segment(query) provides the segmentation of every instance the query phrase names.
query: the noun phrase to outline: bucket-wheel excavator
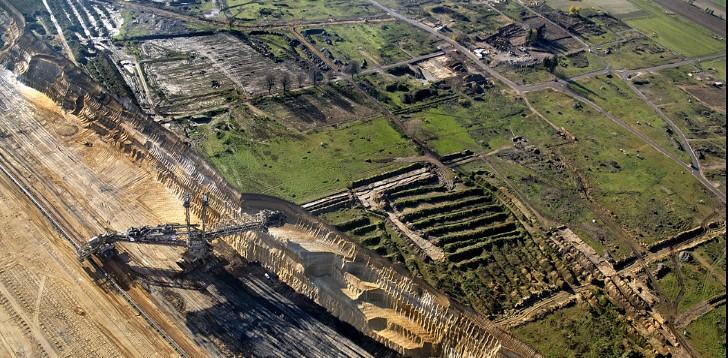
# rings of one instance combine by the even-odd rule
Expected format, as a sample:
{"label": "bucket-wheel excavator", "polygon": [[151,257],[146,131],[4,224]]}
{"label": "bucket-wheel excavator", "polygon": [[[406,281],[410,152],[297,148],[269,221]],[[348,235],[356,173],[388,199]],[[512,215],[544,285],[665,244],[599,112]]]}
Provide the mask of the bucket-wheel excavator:
{"label": "bucket-wheel excavator", "polygon": [[183,204],[185,211],[186,224],[163,224],[155,226],[132,227],[125,232],[112,232],[99,235],[94,237],[78,250],[79,260],[83,261],[94,255],[101,257],[109,256],[115,252],[115,243],[120,242],[186,247],[180,264],[184,267],[194,267],[211,256],[212,251],[210,243],[215,239],[239,234],[249,231],[265,231],[270,227],[281,226],[285,220],[283,213],[277,211],[263,210],[259,212],[251,219],[237,222],[210,230],[206,229],[207,213],[209,199],[207,194],[202,195],[201,210],[201,226],[190,223],[190,211],[191,203],[189,194],[185,194]]}

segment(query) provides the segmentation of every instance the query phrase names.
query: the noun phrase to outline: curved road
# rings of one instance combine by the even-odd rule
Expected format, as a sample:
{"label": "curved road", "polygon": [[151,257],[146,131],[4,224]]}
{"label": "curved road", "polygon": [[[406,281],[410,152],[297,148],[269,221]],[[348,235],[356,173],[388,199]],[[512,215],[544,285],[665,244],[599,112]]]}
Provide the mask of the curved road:
{"label": "curved road", "polygon": [[[471,60],[482,70],[506,85],[522,96],[525,92],[537,90],[552,89],[566,94],[589,105],[618,125],[642,140],[655,150],[681,165],[687,167],[691,167],[676,156],[663,149],[651,139],[608,112],[593,102],[577,94],[568,88],[568,80],[560,80],[529,86],[521,86],[516,84],[484,63],[471,51],[456,41],[426,25],[402,15],[374,0],[367,0],[372,4],[381,9],[391,16],[401,20],[425,31],[440,39],[445,41]],[[716,196],[722,204],[726,204],[725,194],[713,185],[696,165],[695,169],[689,168],[692,175],[707,189]],[[693,62],[700,59],[692,59],[670,64],[644,69],[645,71],[656,70]],[[591,74],[594,75],[610,69],[605,69]],[[691,157],[695,155],[691,149]],[[722,54],[716,58],[726,55]]]}

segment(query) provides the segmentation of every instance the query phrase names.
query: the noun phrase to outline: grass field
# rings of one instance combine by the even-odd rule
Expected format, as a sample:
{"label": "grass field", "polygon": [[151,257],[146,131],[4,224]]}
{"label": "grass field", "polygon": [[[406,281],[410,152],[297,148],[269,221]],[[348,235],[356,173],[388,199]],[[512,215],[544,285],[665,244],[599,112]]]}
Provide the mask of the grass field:
{"label": "grass field", "polygon": [[[684,287],[683,295],[678,303],[677,309],[679,313],[684,312],[695,305],[705,301],[717,295],[725,292],[725,287],[710,273],[698,263],[686,262],[680,262],[680,268],[683,278]],[[680,291],[680,286],[677,272],[675,272],[673,263],[668,260],[663,263],[672,270],[657,280],[657,286],[664,295],[671,300],[675,300],[678,296]]]}
{"label": "grass field", "polygon": [[559,56],[559,64],[555,69],[555,75],[559,77],[570,77],[602,69],[608,66],[613,69],[634,69],[650,67],[670,62],[676,60],[679,56],[668,50],[651,40],[646,38],[636,38],[629,41],[618,44],[613,44],[609,46],[610,51],[609,55],[603,52],[607,49],[603,48],[598,55],[595,53],[580,53],[569,57]]}
{"label": "grass field", "polygon": [[401,22],[374,24],[334,25],[324,27],[334,45],[327,44],[322,35],[312,35],[317,47],[329,49],[335,57],[345,63],[355,59],[361,63],[366,60],[369,65],[382,64],[390,64],[436,51],[435,40],[425,32]]}
{"label": "grass field", "polygon": [[559,56],[558,61],[558,66],[555,67],[554,74],[558,77],[562,78],[576,76],[581,74],[599,70],[605,67],[603,59],[592,53],[584,52],[574,55],[569,57]]}
{"label": "grass field", "polygon": [[600,0],[548,0],[545,2],[552,7],[557,9],[568,10],[571,6],[575,6],[583,8],[593,8],[605,11],[615,16],[633,13],[639,11],[639,8],[627,0],[610,0],[608,1]]}
{"label": "grass field", "polygon": [[305,135],[289,131],[272,121],[263,119],[255,119],[253,124],[241,125],[233,121],[221,121],[209,127],[200,127],[195,135],[200,142],[200,148],[227,179],[240,190],[273,194],[299,202],[305,202],[345,188],[351,181],[402,166],[391,162],[398,156],[410,156],[416,153],[413,145],[392,128],[386,120],[380,119],[350,125],[346,127],[320,130]]}
{"label": "grass field", "polygon": [[555,76],[542,66],[517,68],[507,64],[501,64],[496,67],[496,70],[512,81],[518,84],[528,84],[539,83],[553,80]]}
{"label": "grass field", "polygon": [[[628,248],[615,244],[616,238],[612,237],[610,232],[604,229],[602,222],[591,222],[599,216],[591,208],[587,200],[581,193],[579,181],[571,173],[549,164],[555,162],[552,158],[546,155],[546,150],[542,150],[544,156],[538,156],[518,161],[506,160],[510,156],[506,150],[503,155],[489,160],[493,168],[480,161],[473,161],[459,168],[466,172],[495,171],[504,177],[510,184],[522,196],[521,200],[526,202],[544,217],[555,222],[568,222],[571,229],[600,254],[609,251],[613,257],[623,257],[629,254]],[[529,125],[537,130],[544,130],[547,134],[551,128],[540,128],[539,120],[533,116],[525,119],[524,124]],[[513,128],[520,134],[524,134],[517,128]]]}
{"label": "grass field", "polygon": [[529,94],[529,101],[554,124],[565,128],[579,139],[575,143],[558,147],[557,151],[564,158],[581,174],[591,198],[609,213],[618,223],[637,236],[639,240],[649,242],[661,239],[697,224],[712,211],[717,204],[715,200],[685,168],[652,149],[617,125],[585,106],[577,106],[574,100],[562,94],[550,91]]}
{"label": "grass field", "polygon": [[317,20],[331,18],[349,18],[376,15],[382,12],[364,0],[294,0],[290,1],[272,0],[253,1],[245,0],[227,0],[228,7],[231,14],[239,20],[253,22],[271,22],[295,19]]}
{"label": "grass field", "polygon": [[482,101],[470,100],[447,102],[413,115],[408,126],[414,131],[415,137],[424,141],[438,153],[445,154],[468,149],[478,152],[494,150],[510,143],[511,132],[510,127],[512,121],[528,111],[522,100],[500,92],[499,88],[494,88],[487,91]]}
{"label": "grass field", "polygon": [[648,349],[649,345],[640,335],[633,330],[623,316],[619,313],[618,308],[611,304],[606,297],[597,292],[594,307],[584,303],[558,310],[541,319],[516,328],[512,331],[516,336],[524,340],[535,348],[546,357],[629,357],[638,352],[642,352]]}
{"label": "grass field", "polygon": [[725,138],[726,115],[722,109],[710,107],[689,92],[690,90],[706,94],[701,96],[706,97],[711,101],[719,100],[725,101],[725,93],[690,77],[688,73],[695,70],[695,66],[683,66],[673,69],[668,69],[655,73],[640,75],[637,87],[671,119],[685,134],[690,140],[692,149],[699,153],[699,158],[705,174],[712,181],[725,187],[725,155],[726,151]]}
{"label": "grass field", "polygon": [[701,63],[700,65],[703,69],[711,71],[716,73],[717,77],[726,82],[726,60],[724,57],[723,59],[715,60]]}
{"label": "grass field", "polygon": [[429,15],[441,22],[449,24],[449,28],[465,34],[477,34],[481,36],[494,33],[501,27],[510,23],[510,19],[485,6],[465,3],[447,3],[428,6],[423,7],[429,14]]}
{"label": "grass field", "polygon": [[704,105],[695,97],[682,88],[689,86],[699,86],[703,84],[686,74],[696,68],[692,66],[684,66],[665,70],[655,73],[645,74],[639,77],[640,82],[637,86],[650,100],[661,108],[684,132],[691,139],[723,138],[725,134],[725,113],[712,109]]}
{"label": "grass field", "polygon": [[629,0],[644,12],[646,16],[625,19],[625,22],[649,36],[662,45],[675,51],[685,56],[700,56],[725,51],[725,42],[714,38],[708,30],[692,22],[677,15],[670,15],[665,12],[664,8],[647,0]]}
{"label": "grass field", "polygon": [[711,268],[716,272],[725,275],[726,269],[725,251],[726,243],[725,237],[721,237],[717,240],[714,240],[707,244],[699,246],[694,252],[694,255],[708,263]]}
{"label": "grass field", "polygon": [[654,66],[676,60],[679,56],[662,45],[648,38],[637,38],[613,47],[612,53],[603,57],[603,61],[615,69],[635,69]]}
{"label": "grass field", "polygon": [[685,162],[689,162],[689,157],[686,151],[679,148],[679,141],[672,136],[670,127],[657,113],[636,95],[622,80],[617,77],[598,76],[593,78],[581,80],[570,86],[573,90],[594,102],[602,108],[627,123],[633,128],[649,137],[664,149],[670,151]]}
{"label": "grass field", "polygon": [[693,322],[687,328],[687,338],[693,348],[704,358],[721,358],[726,356],[725,331],[726,333],[726,306],[722,305]]}

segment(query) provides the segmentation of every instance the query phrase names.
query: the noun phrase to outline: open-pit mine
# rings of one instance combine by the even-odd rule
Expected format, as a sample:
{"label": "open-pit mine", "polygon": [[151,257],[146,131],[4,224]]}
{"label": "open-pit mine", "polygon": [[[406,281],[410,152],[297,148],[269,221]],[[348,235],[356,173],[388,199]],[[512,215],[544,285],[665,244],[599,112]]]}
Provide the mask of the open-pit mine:
{"label": "open-pit mine", "polygon": [[[725,54],[707,52],[695,57],[682,56],[670,42],[632,29],[638,16],[663,16],[638,0],[641,12],[626,16],[604,10],[559,9],[560,0],[532,3],[508,0],[478,2],[341,0],[312,1],[156,0],[0,0],[0,357],[516,357],[567,356],[696,357],[719,354],[714,327],[725,328],[725,146],[713,137],[725,133],[725,91],[715,62],[725,61]],[[622,107],[636,108],[637,119]]]}

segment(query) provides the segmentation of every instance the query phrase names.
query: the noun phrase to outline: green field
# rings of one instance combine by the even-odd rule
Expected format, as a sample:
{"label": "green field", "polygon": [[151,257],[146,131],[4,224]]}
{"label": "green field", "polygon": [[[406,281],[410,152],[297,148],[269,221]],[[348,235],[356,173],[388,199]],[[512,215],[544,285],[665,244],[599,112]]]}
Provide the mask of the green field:
{"label": "green field", "polygon": [[333,44],[327,44],[324,35],[311,35],[317,47],[329,49],[336,58],[345,63],[355,59],[361,63],[365,61],[370,65],[394,63],[437,51],[434,45],[436,41],[425,32],[402,22],[391,22],[393,23],[341,25],[324,26],[325,31]]}
{"label": "green field", "polygon": [[721,238],[700,246],[694,251],[694,255],[708,264],[707,267],[715,273],[725,275],[726,269],[726,262],[724,254],[726,245],[726,241],[725,237],[719,237]]}
{"label": "green field", "polygon": [[555,76],[542,66],[530,67],[514,67],[507,64],[501,64],[496,67],[496,70],[512,81],[518,84],[531,84],[552,81]]}
{"label": "green field", "polygon": [[649,67],[670,62],[676,60],[680,56],[652,40],[647,38],[637,38],[621,44],[613,46],[611,54],[605,55],[602,59],[605,63],[615,69],[635,69]]}
{"label": "green field", "polygon": [[489,7],[461,2],[463,3],[440,3],[430,6],[425,6],[424,9],[428,11],[429,15],[441,22],[449,24],[449,28],[464,34],[478,35],[483,36],[494,33],[501,27],[510,23],[510,19],[500,15]]}
{"label": "green field", "polygon": [[369,16],[381,13],[378,9],[367,2],[362,0],[290,0],[286,1],[278,0],[263,0],[259,1],[239,0],[227,0],[228,10],[238,21],[253,22],[270,22],[283,21],[295,19],[318,20],[332,18],[349,18]]}
{"label": "green field", "polygon": [[607,298],[601,293],[596,293],[593,306],[583,303],[558,310],[539,320],[525,324],[512,330],[514,334],[534,347],[546,357],[632,357],[649,350],[649,345],[630,325],[619,312],[618,308],[609,302]]}
{"label": "green field", "polygon": [[697,68],[693,66],[682,66],[677,68],[663,70],[656,73],[645,74],[636,79],[637,87],[671,119],[683,132],[690,139],[690,143],[693,150],[699,153],[699,158],[705,174],[710,180],[725,187],[725,156],[726,152],[725,137],[726,113],[717,108],[709,107],[689,92],[690,90],[715,96],[725,102],[725,93],[687,75]]}
{"label": "green field", "polygon": [[557,9],[566,10],[573,6],[580,7],[584,9],[591,8],[603,10],[615,16],[633,13],[639,11],[639,8],[637,7],[628,0],[610,0],[606,1],[602,0],[547,0],[546,3],[552,7]]}
{"label": "green field", "polygon": [[709,108],[684,89],[688,86],[703,86],[701,82],[686,75],[696,68],[692,66],[683,66],[672,69],[668,69],[655,73],[644,74],[637,79],[637,86],[650,100],[661,108],[684,132],[690,139],[707,139],[711,138],[720,139],[724,137],[726,120],[725,113]]}
{"label": "green field", "polygon": [[234,121],[219,121],[211,126],[199,127],[194,136],[200,143],[200,149],[228,180],[240,190],[265,193],[279,196],[299,202],[305,202],[345,188],[351,181],[396,168],[403,164],[391,162],[395,157],[416,155],[414,146],[391,127],[385,119],[352,124],[346,127],[321,130],[306,134],[297,133],[283,128],[274,121],[259,118],[252,120],[253,124],[246,123],[242,125]]}
{"label": "green field", "polygon": [[665,12],[664,8],[647,0],[630,0],[636,5],[645,13],[645,16],[633,18],[625,19],[625,22],[649,36],[662,45],[675,51],[685,56],[701,56],[725,51],[725,42],[721,40],[715,39],[709,31],[699,25],[677,15],[670,15]]}
{"label": "green field", "polygon": [[613,122],[586,106],[580,106],[570,97],[550,91],[529,94],[529,99],[536,108],[554,124],[565,128],[579,140],[572,144],[558,147],[558,152],[581,176],[592,200],[597,203],[621,225],[645,242],[656,241],[698,224],[705,217],[711,213],[716,201],[685,168],[647,146],[640,140]]}
{"label": "green field", "polygon": [[[678,313],[684,312],[695,305],[703,302],[717,295],[725,292],[725,287],[709,272],[698,263],[690,262],[680,262],[680,268],[683,279],[683,293],[677,306]],[[670,268],[670,272],[657,280],[657,286],[661,293],[667,298],[673,301],[678,298],[681,286],[679,281],[678,274],[674,268],[674,264],[670,261],[666,261],[662,263]]]}
{"label": "green field", "polygon": [[499,88],[492,88],[487,91],[481,101],[467,99],[462,101],[450,101],[428,109],[413,115],[409,122],[416,138],[424,141],[438,153],[445,154],[469,149],[477,152],[494,150],[510,143],[511,134],[510,129],[512,121],[528,111],[522,100],[500,92]]}
{"label": "green field", "polygon": [[722,305],[688,325],[687,330],[687,338],[693,348],[704,358],[722,358],[726,356],[726,340],[725,336],[726,330],[726,306]]}
{"label": "green field", "polygon": [[604,59],[601,58],[592,53],[586,52],[581,52],[581,53],[567,57],[559,56],[558,61],[558,66],[555,67],[554,72],[555,75],[562,78],[576,76],[581,74],[599,70],[605,68]]}
{"label": "green field", "polygon": [[626,83],[617,77],[597,76],[597,77],[581,80],[569,86],[576,92],[594,102],[608,112],[625,122],[633,128],[644,134],[655,142],[663,149],[670,151],[683,161],[689,162],[689,156],[685,150],[680,149],[679,139],[671,134],[671,127],[650,107],[631,90]]}
{"label": "green field", "polygon": [[715,60],[701,63],[700,66],[704,69],[715,72],[718,78],[726,82],[726,60],[724,57],[723,59]]}
{"label": "green field", "polygon": [[[611,256],[619,259],[631,255],[629,248],[618,241],[618,234],[612,232],[600,218],[588,199],[583,193],[583,188],[578,177],[566,169],[554,164],[558,163],[548,150],[540,149],[544,154],[543,156],[531,157],[518,161],[508,160],[507,152],[491,161],[496,171],[507,180],[522,196],[522,200],[526,201],[545,218],[555,223],[569,223],[569,227],[594,249],[600,254],[609,252]],[[539,119],[535,116],[529,117],[526,123],[530,123],[535,128],[540,127]],[[553,133],[551,127],[543,127],[544,133]]]}

